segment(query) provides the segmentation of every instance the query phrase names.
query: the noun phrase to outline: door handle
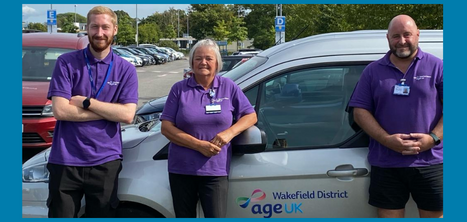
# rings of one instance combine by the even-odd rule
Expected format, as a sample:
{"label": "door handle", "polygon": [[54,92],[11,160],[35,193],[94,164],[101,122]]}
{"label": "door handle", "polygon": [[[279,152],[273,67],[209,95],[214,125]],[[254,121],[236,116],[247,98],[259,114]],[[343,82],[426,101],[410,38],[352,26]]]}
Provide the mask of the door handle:
{"label": "door handle", "polygon": [[330,177],[346,177],[363,176],[367,175],[369,173],[368,169],[364,168],[353,168],[353,166],[349,164],[344,164],[346,165],[341,165],[337,167],[333,170],[329,170],[327,171],[327,175]]}
{"label": "door handle", "polygon": [[285,131],[281,133],[277,133],[278,136],[284,136],[288,134],[288,133],[289,132]]}

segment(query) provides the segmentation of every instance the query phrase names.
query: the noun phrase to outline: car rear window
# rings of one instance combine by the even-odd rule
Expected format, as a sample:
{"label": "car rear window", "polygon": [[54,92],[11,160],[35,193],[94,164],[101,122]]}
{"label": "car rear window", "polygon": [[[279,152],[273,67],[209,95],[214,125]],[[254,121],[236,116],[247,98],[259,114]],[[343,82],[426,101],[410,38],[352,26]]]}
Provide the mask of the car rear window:
{"label": "car rear window", "polygon": [[56,62],[57,58],[61,55],[68,52],[75,51],[71,49],[53,48],[41,47],[24,47],[22,51],[22,81],[50,81]]}

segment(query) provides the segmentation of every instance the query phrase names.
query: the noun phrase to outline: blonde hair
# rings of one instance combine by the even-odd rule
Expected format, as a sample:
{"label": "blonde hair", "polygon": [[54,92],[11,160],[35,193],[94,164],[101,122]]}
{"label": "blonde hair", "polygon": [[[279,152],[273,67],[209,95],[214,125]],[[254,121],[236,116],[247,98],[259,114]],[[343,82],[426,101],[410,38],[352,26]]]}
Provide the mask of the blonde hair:
{"label": "blonde hair", "polygon": [[92,15],[105,14],[109,15],[114,26],[117,26],[118,22],[116,13],[114,11],[107,7],[103,6],[95,6],[88,12],[87,17],[87,25],[89,25],[90,21],[90,16]]}
{"label": "blonde hair", "polygon": [[219,48],[216,42],[211,39],[204,39],[199,41],[194,45],[189,54],[189,64],[191,69],[193,66],[193,57],[196,50],[200,47],[208,47],[212,50],[213,50],[216,56],[217,62],[217,68],[216,73],[220,72],[222,69],[223,64],[221,55],[220,54]]}

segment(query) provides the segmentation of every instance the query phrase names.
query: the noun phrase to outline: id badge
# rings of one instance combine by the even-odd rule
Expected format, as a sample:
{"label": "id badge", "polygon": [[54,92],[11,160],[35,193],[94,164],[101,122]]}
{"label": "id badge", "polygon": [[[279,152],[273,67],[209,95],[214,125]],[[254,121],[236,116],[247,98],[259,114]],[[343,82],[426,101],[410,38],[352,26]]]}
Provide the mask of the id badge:
{"label": "id badge", "polygon": [[394,91],[393,94],[395,95],[399,95],[408,96],[410,92],[410,86],[406,85],[395,85]]}
{"label": "id badge", "polygon": [[222,113],[221,112],[221,105],[219,104],[208,104],[210,105],[206,105],[205,110],[206,110],[206,114]]}

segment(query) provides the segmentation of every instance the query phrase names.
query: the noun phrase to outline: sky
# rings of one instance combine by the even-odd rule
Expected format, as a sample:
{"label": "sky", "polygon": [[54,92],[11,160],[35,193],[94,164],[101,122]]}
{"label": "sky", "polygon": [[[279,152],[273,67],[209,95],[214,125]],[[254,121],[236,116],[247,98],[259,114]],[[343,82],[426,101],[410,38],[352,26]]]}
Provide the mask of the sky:
{"label": "sky", "polygon": [[[136,13],[136,4],[76,4],[76,13],[80,15],[85,17],[90,9],[98,5],[102,5],[110,8],[115,11],[118,10],[122,10],[128,13],[130,17],[135,18],[137,12],[138,18],[145,18],[151,15],[155,12],[163,12],[171,8],[178,9],[187,10],[189,4],[138,4]],[[23,22],[27,22],[42,23],[46,22],[47,16],[47,10],[54,9],[60,14],[70,12],[75,12],[75,4],[22,4]]]}

